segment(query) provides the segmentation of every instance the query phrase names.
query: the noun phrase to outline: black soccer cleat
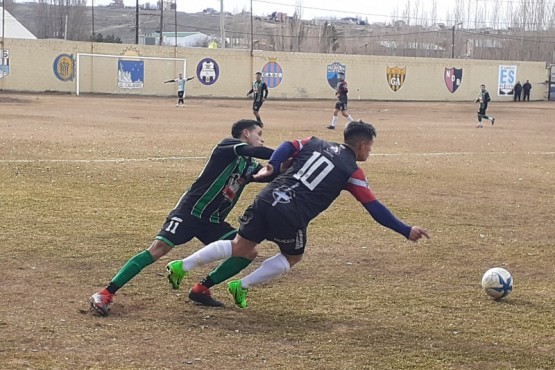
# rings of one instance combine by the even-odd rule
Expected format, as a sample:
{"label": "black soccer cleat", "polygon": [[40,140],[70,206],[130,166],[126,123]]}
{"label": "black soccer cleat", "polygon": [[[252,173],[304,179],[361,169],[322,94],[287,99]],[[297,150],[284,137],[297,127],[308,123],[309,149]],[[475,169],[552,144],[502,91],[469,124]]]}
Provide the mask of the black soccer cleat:
{"label": "black soccer cleat", "polygon": [[224,303],[212,297],[209,289],[201,293],[195,292],[193,287],[188,294],[188,298],[196,304],[209,307],[225,307]]}

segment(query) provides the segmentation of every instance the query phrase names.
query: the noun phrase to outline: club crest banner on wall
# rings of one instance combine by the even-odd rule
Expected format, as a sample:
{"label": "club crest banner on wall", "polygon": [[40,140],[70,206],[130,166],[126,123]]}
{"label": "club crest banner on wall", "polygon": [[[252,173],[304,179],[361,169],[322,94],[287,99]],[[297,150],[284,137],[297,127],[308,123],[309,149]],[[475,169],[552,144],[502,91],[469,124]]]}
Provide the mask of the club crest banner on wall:
{"label": "club crest banner on wall", "polygon": [[514,95],[514,87],[516,83],[517,79],[517,65],[499,65],[498,83],[498,87],[497,91],[499,96]]}
{"label": "club crest banner on wall", "polygon": [[386,76],[388,84],[392,91],[397,92],[403,85],[406,78],[406,67],[403,68],[399,67],[387,67]]}
{"label": "club crest banner on wall", "polygon": [[4,50],[0,49],[1,52],[2,50],[3,56],[3,64],[2,62],[2,58],[0,58],[0,79],[9,75],[10,71],[10,55],[9,50],[5,49]]}
{"label": "club crest banner on wall", "polygon": [[130,60],[118,59],[118,87],[128,89],[139,89],[143,88],[144,84],[144,62],[141,60]]}
{"label": "club crest banner on wall", "polygon": [[59,54],[55,59],[53,65],[53,70],[56,77],[60,80],[64,82],[72,81],[74,77],[74,60],[72,55],[66,54]]}
{"label": "club crest banner on wall", "polygon": [[218,63],[214,59],[210,58],[204,58],[198,63],[196,71],[197,75],[197,79],[204,85],[208,86],[214,84],[218,80],[220,72]]}
{"label": "club crest banner on wall", "polygon": [[338,74],[342,72],[345,76],[346,74],[346,65],[342,64],[338,62],[333,62],[327,66],[327,80],[330,86],[331,87],[335,90],[339,81]]}
{"label": "club crest banner on wall", "polygon": [[262,79],[266,84],[268,88],[275,88],[282,82],[283,76],[283,71],[281,67],[277,62],[277,58],[268,58],[269,62],[261,69]]}
{"label": "club crest banner on wall", "polygon": [[462,81],[463,69],[457,69],[453,67],[454,68],[445,68],[444,75],[444,80],[448,90],[452,93],[454,93],[460,86]]}

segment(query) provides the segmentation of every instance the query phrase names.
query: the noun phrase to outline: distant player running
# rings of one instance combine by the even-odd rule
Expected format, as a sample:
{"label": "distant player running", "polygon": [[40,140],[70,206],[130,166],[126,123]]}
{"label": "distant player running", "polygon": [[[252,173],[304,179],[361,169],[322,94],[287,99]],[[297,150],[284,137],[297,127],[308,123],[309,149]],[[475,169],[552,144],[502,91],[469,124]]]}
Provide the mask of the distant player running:
{"label": "distant player running", "polygon": [[261,73],[257,72],[255,75],[255,81],[253,81],[251,90],[247,94],[247,96],[253,94],[253,113],[257,121],[262,123],[259,113],[259,111],[263,103],[266,99],[268,95],[268,88],[266,83],[262,81]]}
{"label": "distant player running", "polygon": [[182,107],[184,106],[184,102],[185,90],[186,82],[191,80],[194,79],[194,76],[186,79],[182,78],[182,74],[179,74],[178,78],[170,80],[164,81],[164,83],[170,83],[174,82],[177,83],[178,90],[177,94],[178,98],[178,103],[177,101],[176,107]]}
{"label": "distant player running", "polygon": [[338,76],[339,82],[337,83],[335,95],[337,96],[338,100],[335,105],[332,121],[330,125],[326,127],[332,130],[336,128],[338,114],[341,110],[341,114],[348,119],[348,123],[354,121],[354,120],[347,110],[348,98],[347,96],[348,92],[348,85],[345,79],[344,73],[340,72],[339,71]]}
{"label": "distant player running", "polygon": [[486,114],[486,111],[488,107],[488,104],[491,100],[489,92],[486,89],[483,83],[480,87],[481,89],[478,97],[475,102],[480,103],[480,107],[477,115],[478,119],[478,123],[477,128],[483,128],[482,118],[490,120],[493,126],[495,122],[495,118]]}

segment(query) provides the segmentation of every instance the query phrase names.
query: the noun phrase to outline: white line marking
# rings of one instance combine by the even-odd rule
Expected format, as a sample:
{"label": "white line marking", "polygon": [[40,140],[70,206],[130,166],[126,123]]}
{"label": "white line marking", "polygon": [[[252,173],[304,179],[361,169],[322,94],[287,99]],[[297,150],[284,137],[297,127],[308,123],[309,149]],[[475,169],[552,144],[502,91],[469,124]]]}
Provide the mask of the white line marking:
{"label": "white line marking", "polygon": [[[196,160],[205,160],[209,157],[201,156],[179,157],[172,156],[174,157],[158,157],[136,158],[93,159],[28,159],[0,160],[0,163],[112,163],[135,162],[162,161],[173,161]],[[447,156],[470,155],[555,155],[555,152],[437,152],[433,153],[372,153],[371,157],[404,156]]]}
{"label": "white line marking", "polygon": [[161,161],[186,160],[197,160],[201,159],[206,160],[208,157],[201,156],[203,157],[160,157],[138,158],[126,158],[104,159],[32,159],[10,160],[0,160],[0,163],[110,163],[133,162]]}

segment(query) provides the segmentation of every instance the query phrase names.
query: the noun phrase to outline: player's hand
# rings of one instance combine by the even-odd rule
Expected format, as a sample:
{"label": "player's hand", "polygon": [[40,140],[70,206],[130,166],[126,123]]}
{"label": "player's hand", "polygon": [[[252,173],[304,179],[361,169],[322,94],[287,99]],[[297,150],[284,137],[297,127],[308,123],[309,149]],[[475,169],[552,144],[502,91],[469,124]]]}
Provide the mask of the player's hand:
{"label": "player's hand", "polygon": [[291,166],[294,160],[295,159],[291,157],[283,162],[282,163],[280,166],[280,173],[283,173],[287,171]]}
{"label": "player's hand", "polygon": [[424,229],[418,226],[413,226],[411,229],[408,239],[412,241],[417,241],[423,237],[430,238],[428,234],[427,230]]}
{"label": "player's hand", "polygon": [[258,182],[265,182],[264,180],[269,177],[273,176],[274,169],[272,165],[268,164],[266,166],[261,169],[258,173],[253,176],[254,180]]}

